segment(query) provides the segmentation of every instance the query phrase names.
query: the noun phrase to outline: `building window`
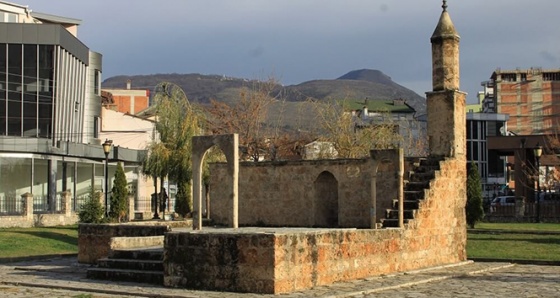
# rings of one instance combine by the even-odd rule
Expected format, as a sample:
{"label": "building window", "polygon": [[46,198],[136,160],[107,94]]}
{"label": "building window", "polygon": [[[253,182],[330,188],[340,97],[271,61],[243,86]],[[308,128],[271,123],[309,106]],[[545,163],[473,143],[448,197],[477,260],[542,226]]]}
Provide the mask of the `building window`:
{"label": "building window", "polygon": [[0,44],[0,93],[0,135],[35,137],[47,137],[51,135],[52,125],[52,115],[54,80],[54,58],[53,45],[11,44]]}
{"label": "building window", "polygon": [[7,12],[3,11],[5,12],[0,12],[0,22],[7,23],[18,23],[18,15],[14,13]]}
{"label": "building window", "polygon": [[526,73],[522,73],[521,76],[521,81],[523,82],[527,81],[527,74]]}
{"label": "building window", "polygon": [[95,138],[99,138],[99,133],[100,129],[99,127],[100,121],[100,117],[94,117],[93,137]]}
{"label": "building window", "polygon": [[515,73],[505,73],[501,75],[502,81],[507,82],[515,82],[517,79],[517,77]]}
{"label": "building window", "polygon": [[95,95],[100,95],[100,74],[99,70],[95,70],[94,77],[94,91]]}
{"label": "building window", "polygon": [[544,73],[543,74],[543,81],[560,81],[560,72],[546,72]]}

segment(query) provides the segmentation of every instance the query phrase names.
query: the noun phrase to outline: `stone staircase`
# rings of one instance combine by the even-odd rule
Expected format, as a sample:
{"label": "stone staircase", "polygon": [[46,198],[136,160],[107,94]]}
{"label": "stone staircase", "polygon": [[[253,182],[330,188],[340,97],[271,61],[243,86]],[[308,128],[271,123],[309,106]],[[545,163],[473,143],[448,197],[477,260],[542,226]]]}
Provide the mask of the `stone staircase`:
{"label": "stone staircase", "polygon": [[[414,163],[413,170],[409,172],[408,179],[404,181],[404,189],[403,214],[405,227],[411,220],[414,219],[420,203],[424,198],[425,192],[429,187],[430,181],[434,179],[437,171],[439,170],[439,163],[443,158],[428,157],[419,159],[419,161]],[[398,199],[394,199],[392,203],[392,208],[386,210],[386,214],[384,219],[381,219],[382,224],[382,228],[397,228],[399,224],[398,215]]]}
{"label": "stone staircase", "polygon": [[120,281],[127,281],[163,285],[163,247],[151,247],[149,248],[128,249],[114,250],[110,257],[97,260],[97,267],[88,268],[87,273],[87,277],[93,279]]}

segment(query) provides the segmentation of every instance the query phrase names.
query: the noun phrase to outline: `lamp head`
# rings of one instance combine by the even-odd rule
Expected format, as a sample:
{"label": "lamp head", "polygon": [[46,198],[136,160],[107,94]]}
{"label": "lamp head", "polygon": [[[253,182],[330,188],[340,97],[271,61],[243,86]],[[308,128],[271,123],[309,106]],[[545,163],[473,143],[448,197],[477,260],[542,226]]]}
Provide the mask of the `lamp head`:
{"label": "lamp head", "polygon": [[107,140],[102,144],[103,150],[106,156],[108,155],[111,149],[112,144],[112,140],[105,139]]}
{"label": "lamp head", "polygon": [[534,150],[534,155],[538,158],[540,158],[542,155],[542,149],[543,149],[539,142],[538,142],[536,147],[532,150]]}

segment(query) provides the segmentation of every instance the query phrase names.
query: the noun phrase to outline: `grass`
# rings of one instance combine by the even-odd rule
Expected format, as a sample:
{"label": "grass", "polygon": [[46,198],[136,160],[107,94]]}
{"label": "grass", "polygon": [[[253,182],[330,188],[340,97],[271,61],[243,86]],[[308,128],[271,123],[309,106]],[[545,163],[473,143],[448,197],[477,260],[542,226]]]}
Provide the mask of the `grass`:
{"label": "grass", "polygon": [[[560,224],[540,223],[480,223],[475,226],[477,230],[485,233],[478,233],[475,231],[468,233],[467,250],[467,254],[469,258],[489,258],[509,260],[515,259],[524,260],[533,260],[560,261]],[[538,234],[538,232],[559,232],[559,234]],[[501,230],[509,231],[502,234]]]}
{"label": "grass", "polygon": [[77,244],[78,231],[76,225],[72,226],[51,227],[31,228],[4,228],[0,229],[0,259],[5,258],[14,258],[34,256],[73,253],[77,253],[78,249]]}
{"label": "grass", "polygon": [[481,230],[503,230],[524,231],[545,231],[560,232],[560,224],[554,223],[495,223],[477,223],[475,226],[476,229]]}

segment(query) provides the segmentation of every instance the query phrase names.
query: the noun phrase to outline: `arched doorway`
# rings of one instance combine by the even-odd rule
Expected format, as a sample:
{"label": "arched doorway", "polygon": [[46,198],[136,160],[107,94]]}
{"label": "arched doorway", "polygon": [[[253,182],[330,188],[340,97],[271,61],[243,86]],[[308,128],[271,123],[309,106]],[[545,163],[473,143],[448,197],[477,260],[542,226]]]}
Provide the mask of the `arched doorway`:
{"label": "arched doorway", "polygon": [[338,182],[332,173],[324,171],[317,178],[314,183],[315,196],[314,203],[314,226],[321,227],[338,227]]}

